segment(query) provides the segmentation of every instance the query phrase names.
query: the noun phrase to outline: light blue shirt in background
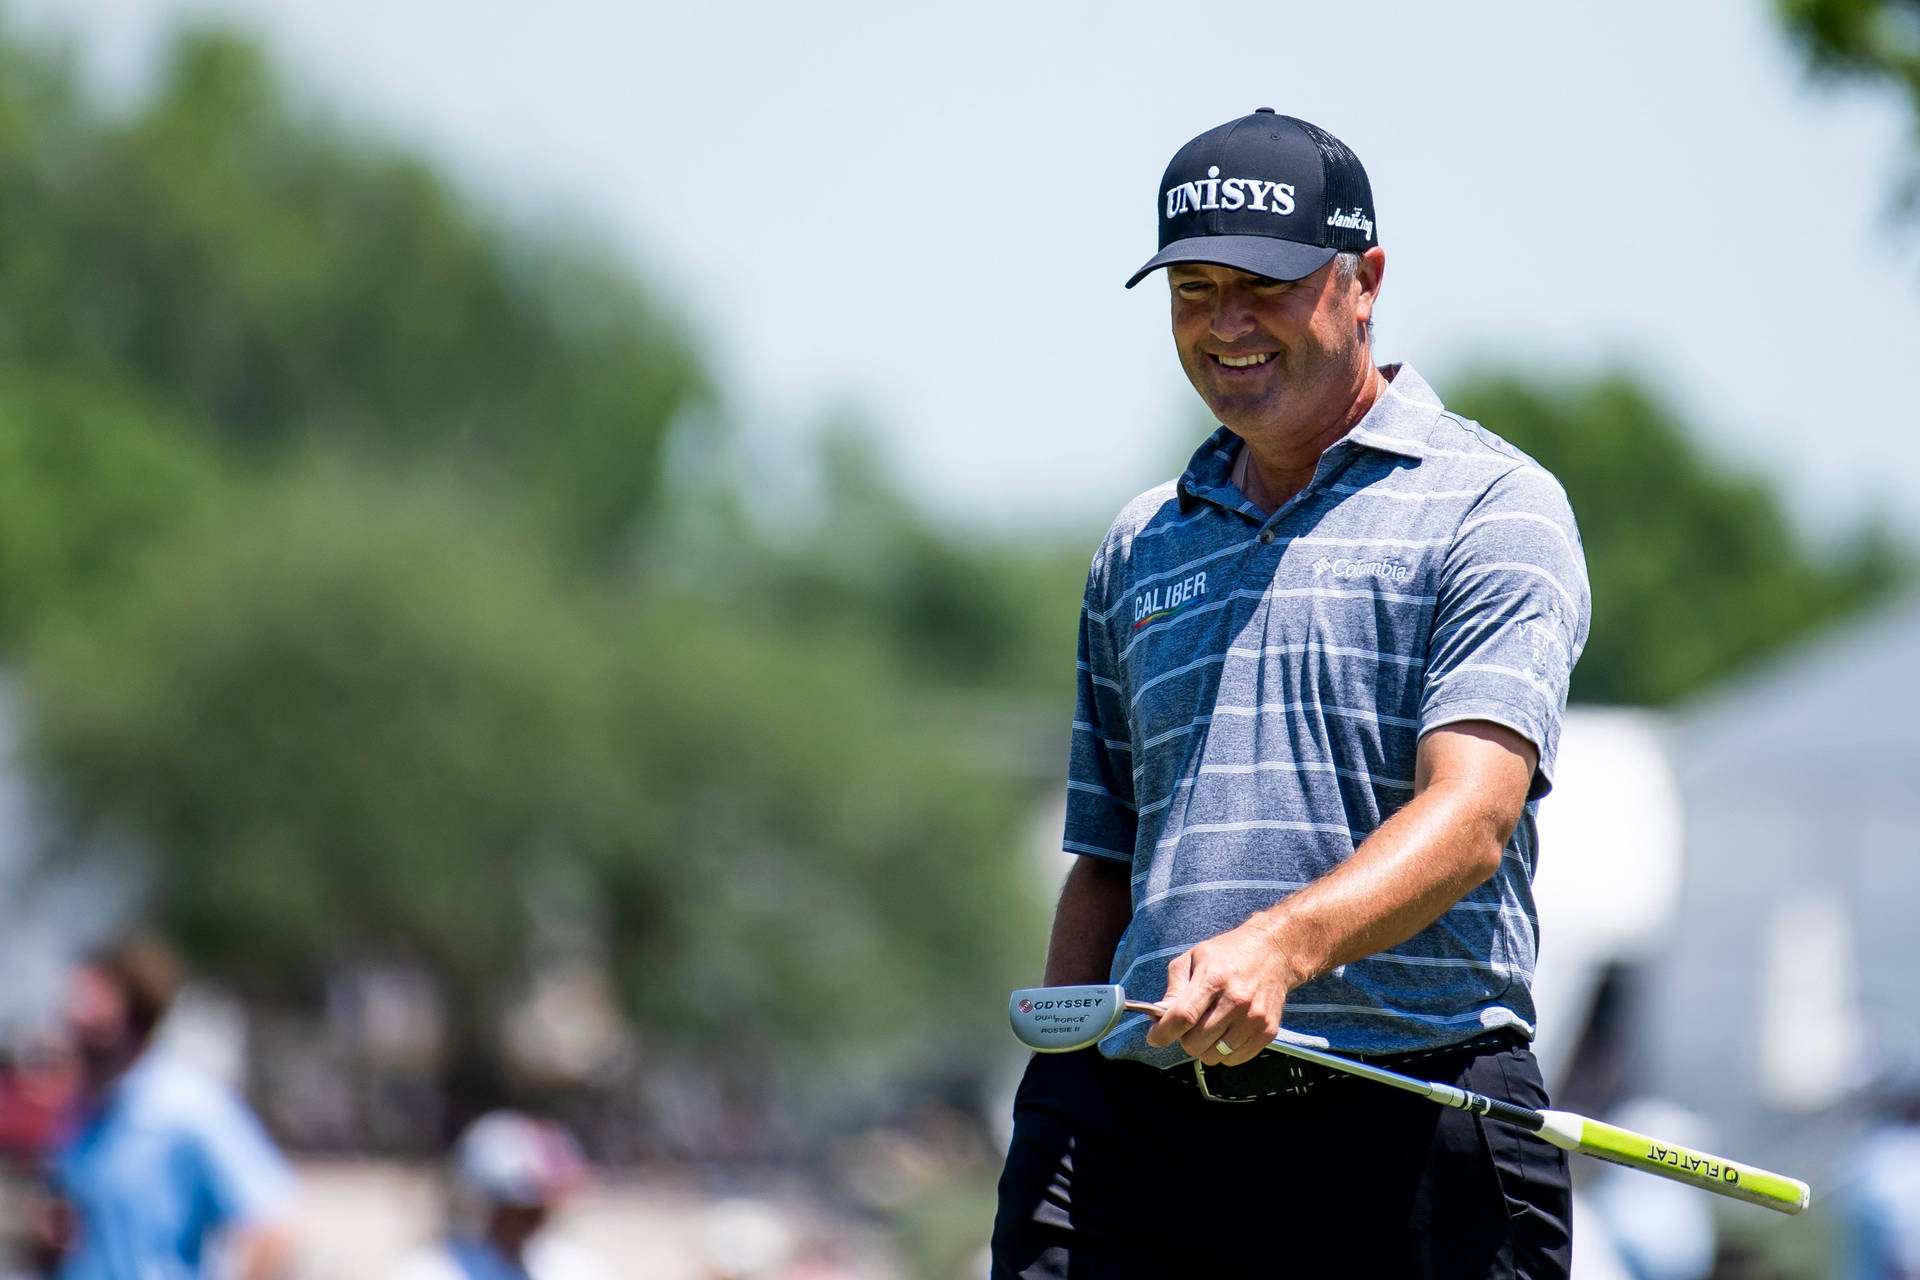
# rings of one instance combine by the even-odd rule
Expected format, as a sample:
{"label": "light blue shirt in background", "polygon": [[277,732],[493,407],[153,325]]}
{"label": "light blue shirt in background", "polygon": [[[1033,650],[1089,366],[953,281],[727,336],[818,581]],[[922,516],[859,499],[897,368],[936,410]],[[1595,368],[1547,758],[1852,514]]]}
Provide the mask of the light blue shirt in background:
{"label": "light blue shirt in background", "polygon": [[1854,1178],[1844,1193],[1844,1262],[1839,1274],[1846,1280],[1892,1280],[1920,1274],[1920,1124],[1888,1124],[1869,1133],[1838,1166],[1851,1172]]}
{"label": "light blue shirt in background", "polygon": [[237,1226],[271,1223],[288,1213],[294,1187],[293,1172],[248,1108],[219,1082],[183,1061],[151,1050],[113,1088],[105,1102],[57,1157],[56,1175],[77,1216],[79,1237],[61,1272],[62,1280],[189,1280],[207,1275],[212,1243],[219,1233]]}

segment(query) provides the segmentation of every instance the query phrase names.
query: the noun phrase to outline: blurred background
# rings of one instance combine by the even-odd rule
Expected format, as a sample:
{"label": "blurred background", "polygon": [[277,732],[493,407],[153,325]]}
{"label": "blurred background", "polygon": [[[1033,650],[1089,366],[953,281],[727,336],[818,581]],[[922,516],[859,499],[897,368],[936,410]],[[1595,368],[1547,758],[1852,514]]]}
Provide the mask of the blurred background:
{"label": "blurred background", "polygon": [[1167,347],[1163,296],[1118,285],[1153,248],[1152,187],[1172,150],[1201,129],[1266,104],[1330,127],[1370,168],[1390,262],[1377,341],[1565,481],[1585,538],[1595,609],[1544,837],[1541,1054],[1560,1101],[1807,1177],[1816,1207],[1790,1221],[1598,1166],[1582,1169],[1579,1276],[1672,1280],[1920,1275],[1920,693],[1920,458],[1909,378],[1920,372],[1920,7],[1911,0],[1424,6],[1180,16],[1144,3],[653,6],[590,0],[14,0],[0,7],[0,975],[0,1267],[26,1277],[49,1267],[47,1179],[87,1067],[71,1036],[74,963],[141,930],[168,937],[190,975],[156,1034],[166,1052],[244,1098],[293,1167],[291,1274],[316,1280],[393,1275],[513,1168],[538,1169],[548,1227],[594,1261],[545,1276],[978,1278],[1019,1053],[1004,1030],[1005,991],[1036,980],[1054,890],[1078,599],[1089,551],[1125,498],[1175,473],[1209,426]]}

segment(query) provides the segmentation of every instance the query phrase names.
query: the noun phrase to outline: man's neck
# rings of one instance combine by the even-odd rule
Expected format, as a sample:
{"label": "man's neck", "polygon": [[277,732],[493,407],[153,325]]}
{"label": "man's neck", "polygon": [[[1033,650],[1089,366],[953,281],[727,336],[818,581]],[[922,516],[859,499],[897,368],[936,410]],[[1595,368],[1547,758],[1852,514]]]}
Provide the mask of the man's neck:
{"label": "man's neck", "polygon": [[1327,425],[1306,435],[1277,438],[1246,435],[1231,478],[1253,505],[1269,516],[1299,493],[1312,479],[1322,454],[1366,416],[1388,385],[1386,377],[1369,361],[1358,385],[1343,397],[1345,408],[1324,418]]}

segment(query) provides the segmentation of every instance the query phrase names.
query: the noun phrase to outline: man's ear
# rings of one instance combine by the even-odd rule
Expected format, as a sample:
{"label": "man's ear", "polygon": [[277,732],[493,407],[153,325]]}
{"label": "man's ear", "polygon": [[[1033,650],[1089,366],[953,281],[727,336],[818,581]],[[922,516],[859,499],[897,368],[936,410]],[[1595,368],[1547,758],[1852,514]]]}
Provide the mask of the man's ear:
{"label": "man's ear", "polygon": [[1357,291],[1355,302],[1355,318],[1357,323],[1364,327],[1370,320],[1373,307],[1379,293],[1384,275],[1385,257],[1382,247],[1374,246],[1362,254],[1354,276],[1354,285]]}

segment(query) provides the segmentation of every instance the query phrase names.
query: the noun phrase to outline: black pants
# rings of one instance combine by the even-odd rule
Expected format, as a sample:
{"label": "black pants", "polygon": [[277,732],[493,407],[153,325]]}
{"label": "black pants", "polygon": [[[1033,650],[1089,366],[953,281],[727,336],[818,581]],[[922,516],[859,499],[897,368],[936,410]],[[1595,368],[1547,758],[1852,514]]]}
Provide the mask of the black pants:
{"label": "black pants", "polygon": [[[1531,1134],[1371,1082],[1341,1077],[1306,1092],[1243,1103],[1211,1102],[1173,1073],[1086,1052],[1034,1056],[1015,1098],[1013,1139],[1002,1176],[992,1245],[993,1279],[1132,1280],[1149,1277],[1364,1277],[1368,1280],[1564,1280],[1569,1270],[1571,1204],[1565,1153]],[[1531,1107],[1547,1105],[1532,1053],[1518,1048],[1436,1055],[1409,1072]]]}

